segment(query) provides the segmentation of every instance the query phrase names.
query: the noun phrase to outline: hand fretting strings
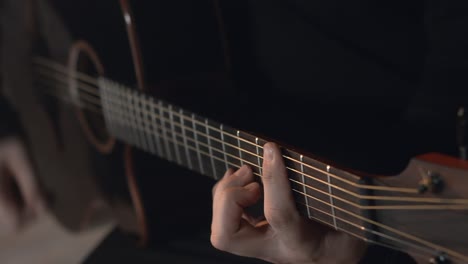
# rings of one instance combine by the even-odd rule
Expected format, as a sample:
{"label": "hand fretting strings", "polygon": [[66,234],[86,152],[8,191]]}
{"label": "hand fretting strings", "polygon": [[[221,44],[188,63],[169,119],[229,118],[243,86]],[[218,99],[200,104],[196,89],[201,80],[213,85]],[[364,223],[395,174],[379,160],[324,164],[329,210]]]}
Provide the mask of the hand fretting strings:
{"label": "hand fretting strings", "polygon": [[[173,131],[169,133],[166,126],[153,127],[152,124],[142,120],[143,124],[150,125],[145,127],[135,127],[136,129],[141,130],[147,133],[154,133],[153,128],[157,132],[166,132],[164,134],[176,135],[183,139],[182,143],[174,137],[165,139],[175,144],[186,144],[188,140],[195,142],[195,140],[187,137],[173,129],[175,125],[184,128],[183,131],[187,130],[200,135],[200,132],[193,128],[184,126],[175,123],[162,115],[165,111],[171,115],[177,115],[185,119],[189,118],[184,115],[182,109],[177,113],[172,111],[171,106],[165,108],[162,104],[149,101],[148,104],[152,105],[161,112],[159,113],[153,113],[143,109],[139,110],[164,122],[169,122]],[[322,183],[360,199],[396,201],[409,201],[416,202],[437,203],[468,204],[468,199],[452,199],[415,197],[381,196],[376,196],[362,195],[355,192],[347,190],[336,185],[330,184],[313,176],[288,166],[287,169],[291,171],[309,178],[312,180]],[[253,167],[258,168],[261,175],[260,166],[242,158],[242,153],[250,155],[257,158],[259,165],[263,160],[263,156],[227,142],[222,139],[215,138],[207,133],[203,135],[209,139],[223,144],[223,149],[219,149],[213,148],[210,143],[197,142],[208,149],[216,151],[231,158],[241,160]],[[324,174],[329,175],[335,179],[354,187],[366,189],[417,194],[417,189],[413,188],[399,188],[383,186],[364,185],[350,181],[316,167],[314,167],[304,162],[285,155],[282,156],[284,158],[311,169]],[[222,136],[227,136],[233,138],[237,141],[241,141],[251,145],[259,150],[263,150],[263,147],[255,143],[249,141],[237,135],[233,135],[216,127],[212,127],[205,122],[201,122],[192,118],[194,122],[204,126],[207,130],[220,132]],[[89,96],[85,94],[82,98],[83,102],[94,103],[91,105],[83,105],[83,107],[95,106],[94,110],[99,110],[102,115],[99,97],[94,97],[92,101],[88,100]],[[239,157],[229,153],[225,149],[225,145],[239,151]],[[126,106],[121,102],[112,102],[124,107]],[[215,156],[219,161],[228,162]],[[124,113],[125,117],[133,117],[133,115],[128,115]],[[209,156],[214,156],[209,153],[202,153]],[[157,153],[162,156],[172,156],[169,154],[164,155]],[[40,80],[43,82],[51,82],[48,80]],[[96,91],[94,95],[98,96]]]}
{"label": "hand fretting strings", "polygon": [[[388,191],[395,192],[410,193],[414,194],[418,192],[416,188],[398,188],[383,186],[364,185],[349,181],[338,176],[312,166],[299,160],[294,159],[288,156],[283,155],[284,158],[292,161],[309,168],[325,174],[330,174],[331,177],[355,187],[364,189]],[[47,62],[47,66],[43,65],[57,71],[59,70],[64,75],[51,75],[51,72],[48,72],[43,69],[39,68],[37,72],[44,75],[44,74],[66,84],[68,80],[66,75],[67,73],[63,66],[40,59],[35,62],[41,65]],[[93,110],[98,110],[102,112],[100,99],[99,98],[98,88],[93,88],[94,91],[90,90],[90,85],[83,87],[80,83],[79,88],[89,93],[92,93],[96,96],[90,100],[88,95],[82,95],[83,102],[93,103],[87,105],[83,105],[83,107],[94,107]],[[232,135],[220,129],[207,125],[208,128],[213,131],[217,131],[227,136],[254,146],[255,147],[263,151],[263,147],[235,135]],[[254,156],[258,156],[258,155],[228,143],[223,143],[233,148],[240,149],[238,150]],[[166,122],[168,120],[160,114],[154,113],[149,113]],[[206,124],[197,120],[192,121],[206,127]],[[164,111],[164,106],[156,106],[159,111]],[[186,120],[187,117],[178,113],[174,113],[175,115],[179,115]],[[80,79],[84,74],[77,74],[77,78]],[[88,75],[85,81],[90,82],[90,78]],[[94,80],[94,84],[98,86],[97,80]],[[50,82],[46,79],[43,79],[42,82]],[[192,128],[184,128],[188,130],[195,130]],[[219,139],[211,138],[212,140],[219,141]],[[143,108],[142,112],[147,112]],[[196,133],[200,133],[197,130]],[[261,155],[259,158],[262,159]]]}
{"label": "hand fretting strings", "polygon": [[[169,119],[164,116],[164,108],[160,101],[157,105],[150,99],[147,103],[159,110],[159,114],[142,109],[146,115],[159,119],[160,123],[157,128],[152,124],[146,124],[145,120],[139,119],[138,122],[145,124],[141,127],[135,124],[134,128],[139,130],[137,134],[142,132],[151,134],[162,132],[157,138],[178,145],[182,145],[186,150],[191,149],[202,155],[208,156],[215,159],[235,167],[240,165],[227,161],[227,156],[242,163],[248,164],[252,167],[258,169],[259,173],[254,172],[255,175],[261,177],[261,165],[262,157],[259,152],[263,147],[259,146],[257,137],[254,143],[240,137],[238,131],[237,136],[229,133],[222,128],[210,127],[207,121],[201,122],[192,118],[192,124],[199,123],[207,128],[207,139],[222,143],[222,149],[214,148],[210,143],[196,142],[208,148],[208,153],[198,147],[194,148],[187,144],[189,140],[194,141],[185,135],[185,130],[190,131],[196,136],[200,132],[193,128],[185,127],[174,122],[173,115],[178,115],[181,121],[186,118],[182,110],[173,113],[172,109],[166,108],[170,115]],[[362,206],[318,189],[312,186],[290,179],[304,188],[303,192],[294,188],[293,191],[348,214],[356,218],[375,225],[394,233],[429,247],[429,249],[381,233],[373,230],[366,229],[365,231],[382,237],[386,236],[390,239],[401,244],[408,244],[412,247],[417,247],[429,253],[434,253],[433,249],[446,252],[465,259],[463,255],[430,243],[353,213],[327,202],[307,194],[308,189],[317,191],[361,209],[438,209],[467,209],[468,200],[456,199],[448,199],[401,197],[367,196],[358,194],[347,190],[319,179],[313,175],[305,174],[303,170],[299,171],[290,167],[286,168],[291,171],[361,199],[397,201],[429,202],[434,203],[452,203],[452,206],[446,205],[435,206],[431,205],[389,206]],[[101,105],[97,89],[88,84],[98,85],[97,81],[86,75],[80,73],[76,75],[79,81],[79,89],[88,94],[80,94],[84,104],[82,106],[86,108],[93,107],[102,114],[100,110]],[[284,158],[297,163],[302,167],[308,167],[316,171],[321,172],[352,186],[364,189],[383,190],[397,192],[416,193],[415,189],[365,185],[355,183],[310,165],[302,161],[302,155],[300,160],[294,159],[285,155]],[[66,70],[63,66],[41,59],[35,62],[43,67],[37,69],[41,75],[51,77],[56,81],[67,83]],[[363,227],[347,220],[323,211],[321,212],[353,227],[362,231]],[[242,149],[239,141],[255,146],[257,153]],[[257,158],[258,165],[242,158],[242,152]],[[239,150],[239,157],[226,152],[225,145]],[[209,129],[221,132],[221,140],[209,135]],[[224,141],[224,136],[235,138],[238,146],[229,143]],[[336,228],[337,226],[312,216],[308,212],[308,216]],[[171,133],[166,132],[163,122],[169,123],[172,129]],[[212,154],[214,150],[224,155],[224,160]],[[124,111],[125,118],[131,118],[137,115]],[[41,78],[41,81],[46,81],[53,87],[59,87],[49,80]],[[174,126],[182,127],[182,133],[175,132]],[[320,210],[307,204],[303,204],[309,209]],[[365,238],[349,231],[347,232],[366,240]],[[183,142],[178,141],[176,136],[183,138]],[[128,108],[120,100],[121,107]],[[137,139],[138,145],[142,145],[141,141]],[[165,148],[168,153],[170,148]],[[338,228],[343,231],[347,231],[342,228]],[[57,72],[50,72],[51,69]],[[172,138],[168,136],[172,133]],[[180,165],[180,157],[178,161]]]}

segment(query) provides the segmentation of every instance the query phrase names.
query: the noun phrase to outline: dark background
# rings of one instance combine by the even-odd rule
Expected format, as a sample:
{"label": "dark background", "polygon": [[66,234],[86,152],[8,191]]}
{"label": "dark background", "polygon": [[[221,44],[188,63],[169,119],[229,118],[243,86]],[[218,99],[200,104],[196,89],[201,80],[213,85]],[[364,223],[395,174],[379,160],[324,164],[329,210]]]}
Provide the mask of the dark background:
{"label": "dark background", "polygon": [[[172,0],[168,1],[132,1],[144,59],[146,79],[151,93],[208,117],[241,129],[261,134],[334,161],[346,167],[368,172],[391,175],[398,174],[415,155],[435,151],[456,155],[456,109],[468,102],[468,90],[466,74],[468,67],[468,6],[466,1],[415,1],[327,0],[311,1],[293,0],[219,1],[225,32],[220,32],[213,1]],[[196,238],[190,237],[194,233],[207,234],[209,229],[211,182],[139,152],[137,156],[139,179],[150,221],[154,248],[173,255],[195,254]],[[54,1],[76,38],[85,38],[94,45],[105,64],[108,76],[134,86],[133,70],[122,18],[116,1],[86,1]],[[110,193],[119,193],[118,180],[103,182],[103,189]],[[227,38],[232,72],[226,69],[222,38]],[[176,244],[187,239],[191,241],[178,252],[165,249],[175,238]],[[208,243],[207,236],[201,235],[201,241]]]}

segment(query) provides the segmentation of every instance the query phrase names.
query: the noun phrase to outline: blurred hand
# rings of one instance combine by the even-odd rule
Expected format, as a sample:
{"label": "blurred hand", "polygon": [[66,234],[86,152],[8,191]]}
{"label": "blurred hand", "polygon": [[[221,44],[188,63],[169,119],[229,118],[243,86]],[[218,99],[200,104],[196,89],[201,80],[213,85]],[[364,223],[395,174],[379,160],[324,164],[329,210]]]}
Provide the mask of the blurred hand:
{"label": "blurred hand", "polygon": [[218,249],[242,256],[257,258],[276,263],[310,264],[315,263],[358,263],[365,251],[365,243],[347,234],[333,230],[318,223],[300,216],[295,205],[285,167],[281,154],[277,146],[272,143],[267,143],[264,147],[263,175],[262,176],[264,192],[264,209],[265,221],[255,222],[245,213],[244,209],[256,203],[261,196],[261,186],[255,181],[251,169],[245,165],[235,172],[231,170],[227,171],[223,179],[216,184],[213,190],[213,212],[211,242]]}
{"label": "blurred hand", "polygon": [[4,235],[16,231],[24,222],[38,214],[44,207],[43,199],[40,194],[36,180],[33,174],[32,167],[27,155],[25,148],[21,141],[15,138],[0,139],[0,235]]}

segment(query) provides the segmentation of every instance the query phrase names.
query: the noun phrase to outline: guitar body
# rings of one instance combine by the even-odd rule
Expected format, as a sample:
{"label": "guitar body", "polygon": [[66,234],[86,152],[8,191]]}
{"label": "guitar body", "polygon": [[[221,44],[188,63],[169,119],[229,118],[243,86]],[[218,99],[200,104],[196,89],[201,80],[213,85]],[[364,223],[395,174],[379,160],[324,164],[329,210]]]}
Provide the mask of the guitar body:
{"label": "guitar body", "polygon": [[96,171],[91,158],[93,154],[92,146],[88,144],[77,118],[73,109],[64,105],[44,101],[33,82],[32,54],[41,47],[45,47],[49,56],[65,64],[74,38],[62,22],[60,17],[47,1],[5,1],[4,5],[7,23],[2,23],[5,36],[2,42],[2,50],[3,76],[7,76],[4,80],[3,87],[6,95],[18,113],[32,156],[36,170],[50,207],[62,224],[72,230],[78,230],[83,228],[92,212],[93,205],[99,196],[96,184]]}
{"label": "guitar body", "polygon": [[[96,201],[104,200],[109,204],[122,226],[138,234],[142,243],[164,241],[169,238],[183,237],[203,229],[209,232],[211,189],[214,181],[205,177],[193,177],[194,172],[163,160],[115,139],[108,131],[103,118],[92,114],[104,107],[101,103],[78,108],[74,97],[77,93],[77,84],[73,82],[77,71],[93,77],[104,77],[155,98],[161,98],[184,108],[212,119],[222,121],[246,131],[255,131],[313,151],[348,167],[355,167],[359,170],[400,173],[399,177],[376,177],[360,173],[352,174],[338,170],[335,174],[355,184],[351,186],[332,185],[329,176],[327,184],[366,196],[395,197],[409,196],[417,200],[441,197],[431,193],[418,194],[416,190],[423,176],[414,172],[423,169],[425,173],[433,167],[445,174],[448,189],[441,194],[444,199],[459,199],[459,211],[445,211],[439,215],[437,210],[424,214],[414,211],[365,209],[349,206],[348,202],[336,204],[348,211],[327,216],[346,220],[351,212],[365,218],[349,219],[358,223],[356,234],[361,238],[372,239],[374,235],[398,238],[387,243],[412,240],[383,227],[372,233],[360,227],[372,225],[375,221],[407,233],[417,232],[416,236],[442,244],[461,263],[467,259],[466,235],[451,239],[452,234],[434,235],[429,225],[420,225],[425,217],[432,217],[431,227],[449,217],[459,228],[460,234],[466,234],[466,198],[463,192],[467,182],[459,177],[467,172],[463,161],[461,169],[442,159],[433,160],[417,159],[405,170],[410,157],[420,154],[421,149],[409,151],[398,135],[386,139],[383,145],[369,142],[367,151],[363,150],[364,141],[351,142],[356,137],[370,141],[373,135],[387,128],[377,113],[375,129],[357,129],[369,125],[368,121],[333,119],[321,116],[327,104],[316,98],[303,98],[293,101],[248,74],[241,77],[243,85],[249,80],[252,90],[239,88],[236,70],[232,68],[231,61],[239,68],[255,67],[244,63],[248,49],[247,41],[236,44],[235,59],[231,56],[218,1],[105,1],[8,1],[13,26],[6,26],[7,39],[3,54],[6,94],[19,112],[43,188],[52,196],[51,207],[61,222],[71,230],[78,230],[91,221]],[[52,67],[43,63],[49,71],[35,76],[33,59],[37,54],[65,66]],[[422,263],[435,256],[439,247],[432,248],[423,254],[414,248],[399,245],[399,249],[409,252]],[[63,104],[43,95],[43,90],[51,87],[63,94],[72,103]],[[322,176],[322,185],[336,163],[324,161],[326,172]],[[250,136],[241,137],[237,130],[237,146],[242,149],[239,138],[258,144],[258,138]],[[242,5],[233,4],[226,16],[234,18]],[[370,201],[354,195],[349,197],[345,199],[360,204]],[[302,184],[308,187],[321,185],[302,178]],[[406,193],[389,194],[387,189],[405,189]],[[326,201],[332,197],[331,189],[324,185]],[[304,173],[303,167],[291,163],[291,168]],[[372,206],[395,205],[377,200]],[[239,35],[240,28],[226,28],[230,32]],[[293,161],[302,163],[303,155],[296,155]],[[99,82],[91,83],[92,88],[102,88]],[[377,189],[361,183],[364,178]],[[39,79],[42,85],[36,85],[33,78]],[[332,117],[340,117],[341,113],[331,113]],[[282,109],[283,102],[292,108]],[[148,148],[142,140],[140,148]],[[170,119],[169,111],[163,118]],[[400,134],[405,130],[395,127]],[[448,130],[439,139],[452,132]],[[242,162],[240,150],[237,158]],[[306,191],[305,203],[309,204]],[[363,112],[370,110],[363,106]]]}
{"label": "guitar body", "polygon": [[[171,196],[178,197],[171,188],[165,188],[177,183],[164,175],[165,162],[155,162],[155,158],[121,143],[111,144],[103,148],[112,138],[106,134],[102,118],[95,118],[91,113],[66,104],[62,104],[43,93],[44,88],[34,83],[33,57],[39,55],[50,58],[60,63],[97,77],[101,75],[121,82],[158,97],[173,98],[182,94],[186,95],[211,92],[227,84],[227,77],[214,7],[210,0],[191,5],[200,10],[201,25],[179,24],[176,16],[168,16],[167,10],[177,13],[178,7],[189,3],[140,3],[132,1],[12,1],[7,6],[13,27],[8,27],[6,36],[10,36],[3,49],[9,52],[5,58],[6,93],[18,112],[32,150],[32,156],[52,210],[63,225],[72,230],[81,230],[93,216],[93,207],[96,202],[105,199],[117,208],[114,212],[126,228],[138,234],[143,242],[147,240],[149,230],[146,222],[152,222],[155,228],[163,227],[166,223],[154,224],[166,218],[157,218],[158,210],[169,209],[165,202],[153,202]],[[69,83],[67,79],[55,80],[49,71],[44,78],[57,84]],[[182,31],[191,32],[188,36],[178,33],[171,28],[162,25],[170,23]],[[211,181],[207,181],[207,189],[199,191],[207,196]],[[130,25],[125,22],[129,15],[135,20]],[[152,187],[143,192],[141,186]],[[185,101],[196,107],[197,102]],[[173,43],[180,45],[172,50]],[[183,218],[171,217],[171,221]],[[191,177],[193,184],[198,180]],[[179,12],[181,18],[187,15]],[[152,216],[148,221],[146,214]]]}

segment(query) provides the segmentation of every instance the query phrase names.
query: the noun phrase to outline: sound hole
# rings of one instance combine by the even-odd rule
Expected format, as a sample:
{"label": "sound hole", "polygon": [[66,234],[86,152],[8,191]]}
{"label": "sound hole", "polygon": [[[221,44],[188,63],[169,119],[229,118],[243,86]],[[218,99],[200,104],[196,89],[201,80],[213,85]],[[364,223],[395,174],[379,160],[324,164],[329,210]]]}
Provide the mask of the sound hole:
{"label": "sound hole", "polygon": [[104,75],[104,69],[98,58],[97,54],[87,42],[81,41],[74,43],[70,51],[68,64],[69,72],[69,87],[72,100],[77,104],[76,111],[77,117],[80,122],[86,137],[96,148],[100,152],[106,154],[112,151],[115,141],[113,137],[109,136],[106,131],[98,85],[97,81],[97,77]]}
{"label": "sound hole", "polygon": [[[105,121],[102,112],[101,102],[100,101],[99,88],[94,84],[85,83],[78,81],[77,87],[80,100],[81,108],[90,129],[98,141],[103,142],[107,140],[110,136],[105,127]],[[79,56],[77,64],[77,71],[85,74],[97,80],[99,74],[96,68],[90,58],[83,53],[82,52]]]}

